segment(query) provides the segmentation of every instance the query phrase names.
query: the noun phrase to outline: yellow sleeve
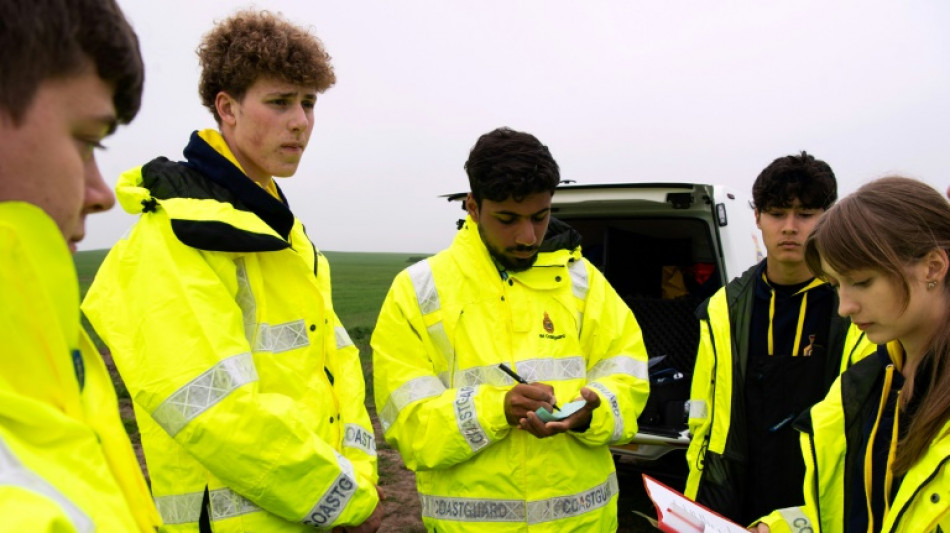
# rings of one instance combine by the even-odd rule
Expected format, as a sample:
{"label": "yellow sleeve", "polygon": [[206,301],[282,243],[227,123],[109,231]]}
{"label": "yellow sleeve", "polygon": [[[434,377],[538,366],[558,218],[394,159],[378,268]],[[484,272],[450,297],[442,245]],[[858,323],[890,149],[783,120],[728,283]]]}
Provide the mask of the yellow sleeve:
{"label": "yellow sleeve", "polygon": [[623,444],[632,440],[638,431],[637,420],[645,405],[649,394],[648,357],[641,330],[633,313],[598,270],[585,259],[572,264],[571,268],[585,268],[589,286],[584,308],[580,342],[587,364],[588,381],[586,385],[601,397],[601,406],[593,411],[590,427],[586,431],[568,433],[579,441],[591,446]]}

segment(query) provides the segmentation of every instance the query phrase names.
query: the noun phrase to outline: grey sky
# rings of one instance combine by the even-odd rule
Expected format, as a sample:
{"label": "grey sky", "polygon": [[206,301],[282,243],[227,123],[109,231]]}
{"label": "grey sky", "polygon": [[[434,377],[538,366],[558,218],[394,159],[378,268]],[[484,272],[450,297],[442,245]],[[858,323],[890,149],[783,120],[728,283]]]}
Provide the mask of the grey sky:
{"label": "grey sky", "polygon": [[[442,1],[290,1],[259,3],[189,0],[119,0],[141,38],[147,71],[146,92],[140,117],[105,142],[109,149],[98,156],[108,183],[114,184],[119,173],[162,154],[177,161],[191,131],[215,125],[198,101],[196,44],[213,23],[242,7],[265,7],[313,29],[333,57],[339,83],[317,100],[315,129],[296,177],[278,181],[318,247],[325,250],[433,252],[448,245],[462,211],[437,196],[468,189],[462,166],[477,136],[502,124],[532,133],[550,147],[565,177],[583,183],[642,181],[690,181],[722,183],[748,190],[759,171],[776,157],[804,149],[833,165],[842,196],[869,179],[896,172],[925,180],[943,191],[950,182],[950,32],[950,4],[942,2],[712,2]],[[110,247],[136,220],[119,208],[89,219],[83,249]]]}

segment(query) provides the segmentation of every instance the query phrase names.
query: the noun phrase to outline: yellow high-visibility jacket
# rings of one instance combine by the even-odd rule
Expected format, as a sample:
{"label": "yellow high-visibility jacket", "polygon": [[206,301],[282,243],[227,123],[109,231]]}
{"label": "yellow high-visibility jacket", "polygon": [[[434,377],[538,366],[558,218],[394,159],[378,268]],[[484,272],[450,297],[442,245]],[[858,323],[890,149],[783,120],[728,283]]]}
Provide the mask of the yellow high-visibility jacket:
{"label": "yellow high-visibility jacket", "polygon": [[[824,400],[813,407],[808,415],[797,422],[807,470],[804,486],[805,506],[778,510],[763,519],[773,533],[798,532],[841,533],[855,529],[849,523],[850,510],[855,506],[867,507],[870,479],[875,478],[865,471],[872,462],[867,458],[868,448],[862,444],[862,432],[868,428],[868,423],[877,420],[886,396],[891,393],[896,370],[891,358],[901,349],[897,343],[879,346],[878,353],[863,360],[844,373],[835,383]],[[925,533],[950,531],[950,421],[946,422],[925,453],[902,478],[895,494],[887,503],[882,522],[869,524],[869,531],[892,533]],[[865,481],[865,491],[856,494],[852,483],[856,471]],[[880,432],[892,432],[893,428],[881,426],[876,429]]]}
{"label": "yellow high-visibility jacket", "polygon": [[[557,241],[571,234],[551,235],[559,223],[553,219],[543,248],[534,267],[502,279],[479,235],[477,225],[468,218],[450,248],[399,273],[385,301],[372,338],[375,400],[386,440],[399,450],[408,467],[415,471],[425,526],[441,533],[468,531],[515,532],[615,531],[618,484],[609,445],[630,442],[637,430],[637,419],[648,397],[647,355],[635,317],[598,270],[580,256],[579,240],[561,247]],[[515,382],[497,367],[504,362],[528,381],[550,383],[561,406],[579,397],[582,386],[597,392],[602,402],[586,431],[562,433],[542,440],[507,424],[502,401]]]}
{"label": "yellow high-visibility jacket", "polygon": [[[687,454],[689,473],[684,494],[724,514],[739,514],[743,499],[756,496],[743,494],[740,488],[748,446],[754,444],[746,442],[743,427],[744,376],[749,346],[749,330],[754,297],[755,278],[762,267],[761,262],[718,291],[697,310],[700,321],[700,341],[692,380],[688,423],[691,439]],[[829,366],[825,375],[815,377],[826,382],[829,388],[837,375],[874,351],[875,347],[857,327],[835,313],[831,318],[828,341]],[[789,391],[775,391],[783,395]],[[833,309],[837,310],[837,297]]]}
{"label": "yellow high-visibility jacket", "polygon": [[277,200],[245,176],[217,134],[208,130],[193,135],[185,153],[187,165],[160,158],[120,176],[116,195],[127,212],[142,214],[129,235],[116,244],[105,260],[83,304],[83,310],[109,347],[133,398],[156,503],[169,531],[198,531],[199,521],[210,520],[216,533],[244,531],[289,532],[363,523],[378,505],[375,442],[364,400],[364,383],[357,350],[332,309],[328,262],[314,247],[284,201]]}
{"label": "yellow high-visibility jacket", "polygon": [[38,207],[20,202],[4,202],[0,204],[0,336],[4,347],[0,359],[0,531],[32,532],[155,531],[160,521],[119,415],[116,395],[105,364],[80,326],[78,280],[69,250],[56,224]]}

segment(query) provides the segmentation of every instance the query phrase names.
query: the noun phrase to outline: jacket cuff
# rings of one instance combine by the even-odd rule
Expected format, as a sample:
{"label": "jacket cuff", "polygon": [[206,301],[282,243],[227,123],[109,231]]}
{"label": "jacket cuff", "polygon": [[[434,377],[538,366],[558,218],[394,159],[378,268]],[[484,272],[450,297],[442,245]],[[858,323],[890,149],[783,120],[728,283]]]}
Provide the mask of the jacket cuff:
{"label": "jacket cuff", "polygon": [[491,441],[495,441],[505,437],[512,430],[508,424],[504,409],[504,400],[507,393],[510,388],[504,388],[493,386],[482,386],[479,396],[479,417],[488,436]]}

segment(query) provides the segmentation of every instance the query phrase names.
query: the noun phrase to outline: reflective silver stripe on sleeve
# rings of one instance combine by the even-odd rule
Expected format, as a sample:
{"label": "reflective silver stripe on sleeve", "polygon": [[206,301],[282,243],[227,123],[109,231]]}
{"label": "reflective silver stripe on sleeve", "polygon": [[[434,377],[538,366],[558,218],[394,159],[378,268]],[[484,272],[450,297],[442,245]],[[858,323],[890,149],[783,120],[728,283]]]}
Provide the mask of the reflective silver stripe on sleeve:
{"label": "reflective silver stripe on sleeve", "polygon": [[341,326],[338,326],[334,328],[336,344],[337,349],[342,349],[346,347],[350,346],[354,344],[345,328]]}
{"label": "reflective silver stripe on sleeve", "polygon": [[614,427],[609,444],[616,443],[622,437],[624,428],[624,422],[616,395],[612,392],[604,385],[598,382],[590,382],[586,385],[600,392],[609,405],[614,419]]}
{"label": "reflective silver stripe on sleeve", "polygon": [[587,378],[593,380],[616,374],[622,374],[629,375],[644,380],[649,380],[648,365],[646,361],[638,360],[630,356],[624,355],[619,355],[602,360],[593,366]]}
{"label": "reflective silver stripe on sleeve", "polygon": [[152,412],[153,419],[173,438],[193,419],[222,400],[229,394],[241,386],[258,380],[258,376],[251,353],[244,353],[223,360],[172,394]]}
{"label": "reflective silver stripe on sleeve", "polygon": [[574,296],[579,299],[586,299],[589,288],[588,274],[585,262],[581,260],[575,260],[569,264],[569,271],[572,283],[572,288]]}
{"label": "reflective silver stripe on sleeve", "polygon": [[407,272],[411,280],[415,290],[418,303],[423,315],[426,315],[440,309],[440,303],[431,268],[426,260],[422,260],[407,268]]}
{"label": "reflective silver stripe on sleeve", "polygon": [[689,418],[696,419],[703,419],[707,418],[708,414],[707,404],[705,400],[697,399],[690,399],[688,403],[689,409]]}
{"label": "reflective silver stripe on sleeve", "polygon": [[786,522],[790,529],[794,533],[812,533],[814,530],[810,520],[799,507],[790,507],[777,510],[779,513]]}
{"label": "reflective silver stripe on sleeve", "polygon": [[419,493],[422,517],[445,521],[468,522],[498,522],[538,524],[578,516],[605,507],[619,491],[618,481],[615,473],[611,473],[605,482],[590,489],[574,494],[534,501],[443,497]]}
{"label": "reflective silver stripe on sleeve", "polygon": [[95,529],[95,524],[83,511],[52,485],[22,464],[4,442],[0,439],[0,486],[12,486],[37,493],[51,500],[60,506],[77,532],[84,533],[92,533]]}
{"label": "reflective silver stripe on sleeve", "polygon": [[154,497],[154,502],[163,522],[167,525],[191,523],[195,523],[199,521],[201,510],[201,506],[203,499],[203,492],[185,493],[183,494]]}
{"label": "reflective silver stripe on sleeve", "polygon": [[458,389],[454,403],[456,420],[460,432],[474,453],[488,445],[489,441],[487,434],[479,423],[475,406],[474,400],[478,387],[463,387]]}
{"label": "reflective silver stripe on sleeve", "polygon": [[392,392],[379,416],[380,421],[384,434],[395,421],[400,411],[412,403],[423,399],[439,395],[447,389],[436,376],[423,376],[418,378],[408,381]]}
{"label": "reflective silver stripe on sleeve", "polygon": [[[550,358],[516,361],[517,371],[528,382],[542,381],[556,381],[576,379],[583,379],[587,376],[584,358],[580,356],[573,356],[562,358]],[[508,378],[513,383],[510,377]]]}
{"label": "reflective silver stripe on sleeve", "polygon": [[527,502],[527,519],[530,524],[535,524],[574,517],[606,506],[619,491],[619,485],[615,473],[613,471],[604,483],[585,491],[571,495],[552,498],[545,500]]}
{"label": "reflective silver stripe on sleeve", "polygon": [[[204,492],[192,492],[183,494],[162,496],[154,498],[155,504],[164,523],[168,525],[177,524],[198,523],[200,516]],[[216,520],[229,518],[249,513],[262,511],[259,507],[239,494],[227,488],[220,488],[209,491],[209,496],[212,518]]]}
{"label": "reflective silver stripe on sleeve", "polygon": [[257,326],[257,334],[253,350],[257,352],[265,352],[278,353],[304,347],[309,345],[309,339],[305,322],[302,318],[294,321],[272,326],[264,323]]}
{"label": "reflective silver stripe on sleeve", "polygon": [[373,434],[358,424],[348,423],[345,426],[343,442],[343,446],[361,450],[370,455],[375,456],[376,454],[375,438]]}
{"label": "reflective silver stripe on sleeve", "polygon": [[313,508],[301,521],[305,525],[323,528],[327,527],[334,523],[357,490],[357,485],[353,467],[349,460],[334,451],[341,472]]}

